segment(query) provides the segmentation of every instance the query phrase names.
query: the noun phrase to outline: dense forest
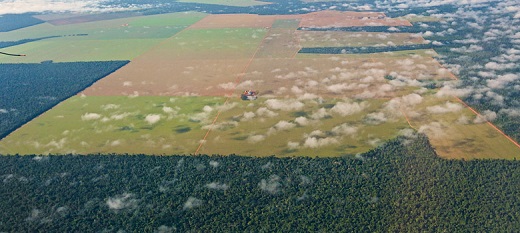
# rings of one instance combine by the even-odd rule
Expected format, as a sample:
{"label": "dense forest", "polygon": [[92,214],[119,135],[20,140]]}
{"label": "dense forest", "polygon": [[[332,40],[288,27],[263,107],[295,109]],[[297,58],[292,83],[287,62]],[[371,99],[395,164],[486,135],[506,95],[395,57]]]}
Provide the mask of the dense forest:
{"label": "dense forest", "polygon": [[128,61],[86,62],[52,63],[52,60],[38,64],[0,64],[0,106],[0,139],[4,137],[20,126],[59,103],[89,86],[96,81],[106,76],[128,63]]}
{"label": "dense forest", "polygon": [[36,18],[35,18],[30,14],[4,14],[6,15],[1,15],[0,20],[0,32],[5,32],[14,30],[34,25],[39,24],[45,22],[41,20]]}
{"label": "dense forest", "polygon": [[166,230],[181,232],[191,231],[202,232],[229,231],[238,232],[297,231],[348,232],[513,232],[520,228],[520,165],[519,161],[493,160],[445,160],[438,158],[424,135],[415,135],[395,139],[365,154],[340,158],[258,158],[235,156],[146,156],[142,155],[36,156],[22,156],[0,157],[0,209],[0,231],[15,232],[50,232],[135,231],[148,232]]}

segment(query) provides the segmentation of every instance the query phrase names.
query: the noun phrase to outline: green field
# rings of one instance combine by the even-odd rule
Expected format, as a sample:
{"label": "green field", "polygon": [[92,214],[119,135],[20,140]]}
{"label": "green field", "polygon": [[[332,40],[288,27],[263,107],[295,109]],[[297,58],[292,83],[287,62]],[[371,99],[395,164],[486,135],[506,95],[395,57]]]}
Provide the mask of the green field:
{"label": "green field", "polygon": [[224,29],[193,29],[185,30],[164,42],[157,48],[151,52],[160,57],[166,57],[186,60],[193,59],[246,59],[251,58],[264,37],[266,33],[266,29],[242,28],[228,28]]}
{"label": "green field", "polygon": [[4,139],[0,143],[0,154],[9,154],[18,153],[22,154],[75,153],[128,153],[157,154],[186,154],[194,152],[205,132],[201,127],[210,123],[216,111],[215,106],[223,102],[223,98],[213,97],[204,98],[188,97],[137,97],[133,98],[120,96],[102,97],[85,97],[75,96],[60,104],[36,119],[25,125]]}
{"label": "green field", "polygon": [[4,56],[0,57],[0,63],[38,63],[44,61],[51,60],[57,62],[88,61],[132,60],[134,58],[145,52],[162,41],[159,39],[122,39],[120,40],[76,40],[62,41],[58,40],[40,41],[25,44],[2,49],[3,52],[19,53],[26,54],[26,57],[16,57]]}
{"label": "green field", "polygon": [[475,122],[476,116],[477,115],[453,98],[438,98],[431,96],[425,95],[425,101],[421,104],[417,106],[416,111],[420,113],[420,116],[410,118],[413,126],[421,132],[425,133],[429,137],[437,152],[441,157],[453,159],[481,159],[485,158],[506,159],[511,159],[520,155],[520,149],[497,130],[492,127],[486,122]]}
{"label": "green field", "polygon": [[194,12],[185,12],[160,15],[148,16],[91,22],[78,24],[56,26],[46,23],[10,32],[0,33],[1,41],[14,41],[52,36],[60,36],[5,48],[1,51],[19,54],[26,54],[27,58],[0,56],[0,63],[32,63],[50,60],[58,62],[87,61],[126,60],[131,60],[166,39],[172,36],[206,16],[206,14]]}
{"label": "green field", "polygon": [[[0,37],[2,41],[16,41],[20,40],[52,36],[64,36],[57,38],[52,38],[52,40],[96,40],[101,39],[105,40],[116,39],[157,38],[166,38],[170,37],[182,29],[189,26],[205,17],[207,14],[196,12],[183,12],[181,13],[176,13],[116,19],[56,26],[48,23],[45,23],[8,32],[0,32]],[[72,36],[78,34],[88,34],[80,36]]]}
{"label": "green field", "polygon": [[[385,101],[378,100],[361,101],[347,100],[332,100],[318,104],[315,100],[301,101],[290,99],[260,99],[254,102],[233,100],[224,105],[224,97],[124,97],[120,96],[102,97],[91,96],[85,97],[76,96],[60,104],[40,117],[23,126],[0,142],[0,154],[97,153],[164,154],[186,154],[195,153],[201,141],[208,130],[212,129],[206,142],[199,153],[241,154],[259,156],[268,156],[272,154],[279,156],[311,155],[328,157],[366,152],[383,142],[398,135],[400,130],[408,128],[406,121],[400,117],[384,123],[365,124],[367,114],[377,111]],[[358,111],[347,114],[338,109],[347,106],[364,106]],[[280,107],[279,104],[290,104],[298,106],[288,108]],[[218,121],[212,126],[213,118],[221,111]]]}

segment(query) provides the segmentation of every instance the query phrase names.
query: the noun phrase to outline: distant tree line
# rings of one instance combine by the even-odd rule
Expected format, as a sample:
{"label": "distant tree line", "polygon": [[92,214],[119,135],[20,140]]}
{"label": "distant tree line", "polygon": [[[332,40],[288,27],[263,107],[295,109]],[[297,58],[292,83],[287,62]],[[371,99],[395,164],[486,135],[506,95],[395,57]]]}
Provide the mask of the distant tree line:
{"label": "distant tree line", "polygon": [[0,209],[0,231],[13,232],[55,232],[126,231],[153,232],[159,229],[176,231],[217,232],[315,231],[329,232],[513,232],[520,228],[520,165],[518,161],[496,160],[446,160],[438,158],[425,136],[418,135],[410,138],[400,137],[364,154],[339,158],[255,158],[232,155],[160,156],[130,155],[8,156],[0,157]]}

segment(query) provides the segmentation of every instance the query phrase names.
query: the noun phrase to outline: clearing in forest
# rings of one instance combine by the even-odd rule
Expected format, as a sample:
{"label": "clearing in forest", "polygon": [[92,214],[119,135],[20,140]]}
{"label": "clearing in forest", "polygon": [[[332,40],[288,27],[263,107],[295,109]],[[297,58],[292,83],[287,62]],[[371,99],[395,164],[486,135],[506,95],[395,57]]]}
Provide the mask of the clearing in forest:
{"label": "clearing in forest", "polygon": [[[81,94],[62,103],[0,141],[0,153],[71,153],[214,154],[236,154],[256,156],[343,156],[365,152],[398,135],[410,136],[414,130],[427,134],[440,156],[447,158],[512,158],[520,154],[520,148],[464,106],[442,88],[445,83],[457,78],[435,60],[436,53],[432,50],[413,50],[365,54],[309,54],[297,53],[301,48],[318,47],[359,47],[404,45],[426,43],[422,37],[404,33],[359,33],[336,31],[304,31],[299,28],[327,28],[357,26],[411,26],[405,19],[391,19],[381,13],[324,11],[300,15],[259,16],[255,15],[210,15],[193,21],[191,25],[185,24],[170,37],[154,43],[136,55],[129,64],[84,90]],[[162,26],[159,16],[155,18],[126,19],[138,25],[151,25]],[[261,92],[256,101],[241,101],[239,95],[249,88]],[[25,45],[38,48],[37,42]],[[131,40],[127,38],[113,41]],[[115,57],[119,51],[113,51]]]}

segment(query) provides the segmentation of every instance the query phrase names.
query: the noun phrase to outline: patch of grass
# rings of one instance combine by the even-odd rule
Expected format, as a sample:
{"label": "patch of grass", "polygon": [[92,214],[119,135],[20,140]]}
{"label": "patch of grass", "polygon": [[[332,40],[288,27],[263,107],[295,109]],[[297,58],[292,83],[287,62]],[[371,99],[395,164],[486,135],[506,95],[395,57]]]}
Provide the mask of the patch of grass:
{"label": "patch of grass", "polygon": [[[67,153],[71,152],[84,154],[91,153],[170,154],[185,154],[194,153],[199,142],[207,131],[201,128],[210,123],[217,111],[206,112],[202,111],[206,105],[214,109],[216,103],[225,101],[221,98],[217,99],[213,97],[136,97],[132,98],[121,96],[95,96],[83,97],[75,96],[63,102],[54,108],[30,122],[0,141],[0,154],[30,154]],[[178,107],[178,113],[164,112],[162,108],[157,108],[156,105],[161,103],[168,107]],[[199,118],[200,122],[190,122],[189,118]],[[171,132],[173,128],[177,134]]]}

